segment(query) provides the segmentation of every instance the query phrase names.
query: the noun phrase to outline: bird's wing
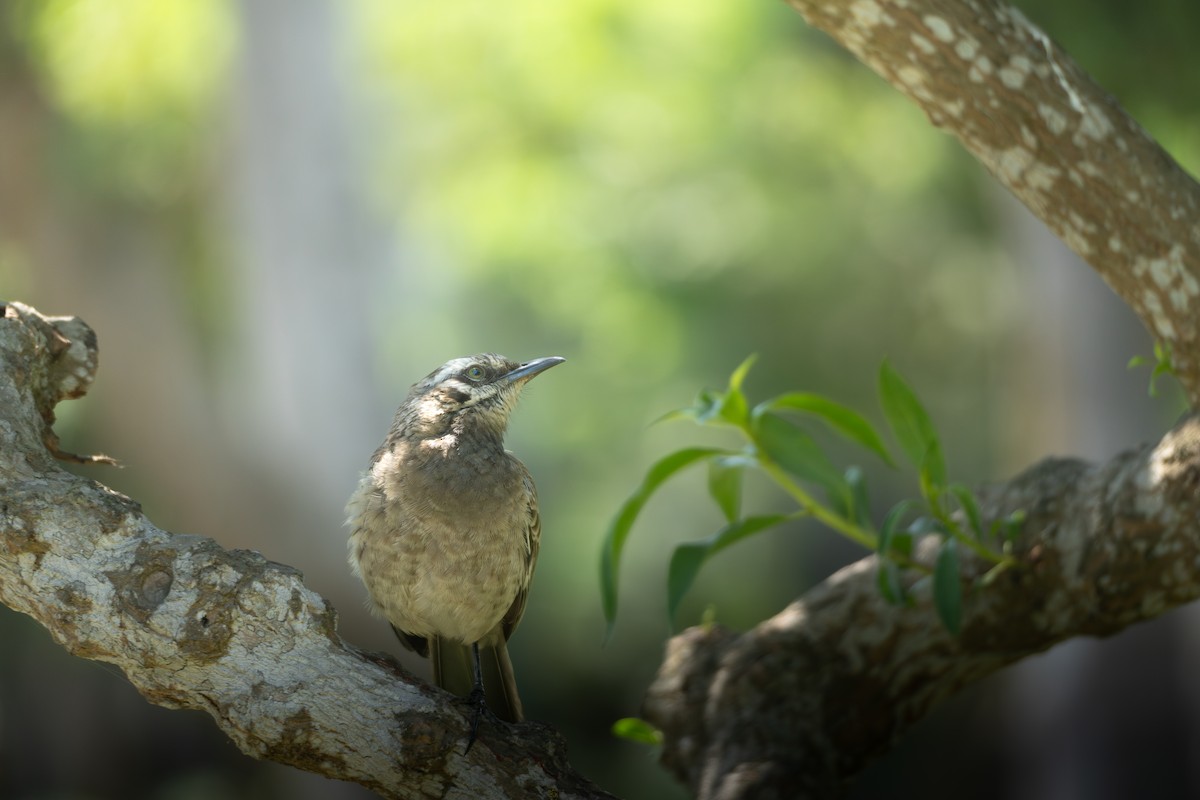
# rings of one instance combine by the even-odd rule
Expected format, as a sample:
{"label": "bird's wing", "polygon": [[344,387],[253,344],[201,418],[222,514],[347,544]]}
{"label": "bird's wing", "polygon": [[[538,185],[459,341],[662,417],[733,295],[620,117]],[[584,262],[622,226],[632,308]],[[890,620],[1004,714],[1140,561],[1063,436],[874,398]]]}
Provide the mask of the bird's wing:
{"label": "bird's wing", "polygon": [[526,501],[526,522],[524,534],[527,559],[525,574],[520,588],[512,604],[500,622],[505,641],[509,638],[517,626],[524,612],[528,593],[540,546],[541,526],[536,489],[532,478],[527,469],[521,465]]}

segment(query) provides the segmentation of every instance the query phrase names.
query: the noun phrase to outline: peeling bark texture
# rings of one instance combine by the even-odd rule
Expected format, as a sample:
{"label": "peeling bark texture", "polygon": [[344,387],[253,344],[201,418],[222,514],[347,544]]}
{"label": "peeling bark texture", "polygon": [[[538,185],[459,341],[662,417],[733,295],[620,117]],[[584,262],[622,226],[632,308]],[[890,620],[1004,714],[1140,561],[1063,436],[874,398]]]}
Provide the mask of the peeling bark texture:
{"label": "peeling bark texture", "polygon": [[934,125],[950,132],[1003,184],[1100,275],[1138,315],[1152,335],[1170,346],[1173,364],[1194,408],[1200,405],[1200,334],[1200,186],[1100,87],[1044,33],[1015,8],[1000,0],[787,0],[811,25],[827,33],[883,78],[920,105]]}
{"label": "peeling bark texture", "polygon": [[358,651],[339,640],[335,610],[305,585],[299,572],[249,551],[223,549],[211,539],[170,534],[151,525],[133,500],[58,467],[51,426],[58,401],[81,396],[95,377],[97,349],[94,333],[77,317],[46,317],[22,303],[0,304],[0,602],[37,620],[72,654],[117,665],[148,700],[163,707],[204,709],[243,752],[339,779],[357,782],[388,798],[595,798],[610,797],[569,768],[564,740],[548,726],[530,722],[515,726],[483,722],[475,747],[463,755],[471,710],[449,695],[413,679],[387,656]]}
{"label": "peeling bark texture", "polygon": [[[955,639],[937,621],[927,581],[910,585],[917,602],[910,607],[888,605],[877,586],[874,556],[844,568],[772,618],[740,636],[718,627],[691,629],[670,641],[663,665],[645,700],[644,716],[665,732],[664,764],[702,798],[834,798],[865,765],[949,694],[1011,663],[1076,635],[1106,636],[1200,596],[1200,416],[1185,419],[1156,444],[1128,452],[1099,467],[1061,458],[1042,462],[1005,485],[984,492],[981,505],[985,518],[998,519],[1019,508],[1028,515],[1015,551],[1022,565],[1001,574],[989,587],[966,595],[961,635]],[[968,561],[963,577],[966,584],[981,575],[988,565]]]}

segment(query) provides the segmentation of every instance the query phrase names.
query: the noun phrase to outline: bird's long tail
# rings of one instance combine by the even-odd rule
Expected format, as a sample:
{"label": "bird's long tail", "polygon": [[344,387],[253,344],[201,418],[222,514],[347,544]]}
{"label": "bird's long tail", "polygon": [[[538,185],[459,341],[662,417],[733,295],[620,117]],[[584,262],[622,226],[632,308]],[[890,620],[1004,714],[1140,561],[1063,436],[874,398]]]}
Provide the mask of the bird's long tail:
{"label": "bird's long tail", "polygon": [[[500,718],[509,722],[519,722],[525,719],[506,645],[502,642],[496,645],[479,645],[480,660],[487,707]],[[433,678],[436,685],[459,696],[469,696],[474,686],[474,666],[471,646],[438,637],[430,637],[429,642],[429,654],[432,664]]]}

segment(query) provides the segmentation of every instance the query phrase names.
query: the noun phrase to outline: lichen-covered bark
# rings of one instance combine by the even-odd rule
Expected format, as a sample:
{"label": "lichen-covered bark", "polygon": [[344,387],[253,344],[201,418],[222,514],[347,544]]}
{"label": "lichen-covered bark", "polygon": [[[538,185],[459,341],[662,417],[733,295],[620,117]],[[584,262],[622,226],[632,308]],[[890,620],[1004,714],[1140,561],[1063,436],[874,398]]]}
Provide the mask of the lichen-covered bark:
{"label": "lichen-covered bark", "polygon": [[1069,56],[1015,8],[999,0],[787,0],[810,24],[826,32],[882,77],[921,106],[933,124],[948,131],[1073,250],[1090,264],[1136,313],[1156,338],[1171,345],[1173,363],[1194,407],[1200,402],[1200,186],[1103,90]]}
{"label": "lichen-covered bark", "polygon": [[[166,706],[204,708],[245,752],[361,783],[391,797],[592,797],[603,795],[569,770],[559,738],[540,726],[486,730],[468,758],[461,755],[465,717],[443,694],[414,683],[389,662],[347,648],[337,637],[333,612],[291,570],[250,553],[225,551],[209,540],[168,535],[149,523],[131,500],[59,470],[52,457],[54,404],[85,391],[95,371],[95,339],[79,320],[43,318],[31,309],[10,304],[0,322],[0,601],[37,618],[73,653],[118,664],[149,699]],[[644,711],[664,732],[663,762],[704,799],[829,797],[947,694],[1020,658],[1079,634],[1105,635],[1200,596],[1200,421],[1192,417],[1155,444],[1096,467],[1073,461],[1048,461],[986,496],[983,511],[993,519],[1019,507],[1029,514],[1017,548],[1023,565],[967,597],[962,637],[952,639],[936,621],[926,587],[914,586],[915,606],[890,607],[876,589],[872,557],[846,568],[768,621],[743,634],[697,627],[672,640]],[[934,124],[949,131],[1111,285],[1171,350],[1177,373],[1194,405],[1200,404],[1200,188],[1114,101],[1022,14],[999,0],[788,0],[790,4],[921,106]],[[981,568],[967,562],[965,581]]]}
{"label": "lichen-covered bark", "polygon": [[[1069,460],[1047,460],[1005,485],[984,492],[982,508],[988,518],[998,519],[1019,508],[1028,515],[1015,551],[1022,565],[967,595],[962,633],[955,639],[938,623],[926,583],[911,587],[917,603],[910,607],[888,605],[877,587],[873,556],[841,570],[773,618],[739,636],[717,627],[691,629],[673,640],[645,704],[645,715],[667,735],[663,762],[703,798],[820,798],[838,795],[848,780],[947,695],[1011,663],[1076,635],[1108,635],[1200,596],[1200,417],[1190,417],[1154,445],[1128,452],[1100,467]],[[967,563],[963,580],[975,579],[987,565]]]}
{"label": "lichen-covered bark", "polygon": [[485,724],[469,755],[463,754],[470,712],[447,694],[413,680],[387,657],[360,652],[339,640],[334,609],[304,585],[299,572],[249,551],[226,550],[210,539],[166,533],[147,520],[135,502],[97,483],[62,471],[51,452],[53,408],[61,400],[82,395],[95,376],[97,348],[93,332],[78,318],[47,318],[25,305],[0,305],[0,602],[35,618],[71,653],[117,665],[148,700],[164,707],[204,709],[245,753],[363,785],[393,798],[608,797],[568,767],[563,740],[546,726]]}
{"label": "lichen-covered bark", "polygon": [[[1191,417],[1157,443],[1095,467],[1075,461],[1048,461],[987,495],[984,510],[993,520],[1019,508],[1029,513],[1018,548],[1023,565],[969,595],[961,638],[950,637],[936,620],[926,585],[914,587],[918,602],[912,607],[888,606],[876,587],[874,558],[851,564],[765,623],[739,636],[718,627],[690,630],[672,640],[645,704],[645,714],[666,735],[662,762],[704,799],[835,797],[861,768],[946,695],[1008,664],[1075,635],[1106,635],[1200,596],[1200,420]],[[1168,344],[1176,372],[1195,407],[1200,401],[1200,187],[1053,42],[1018,11],[1000,0],[787,0],[796,10],[923,108],[933,124],[954,134],[975,157],[1104,278],[1158,339]],[[967,564],[964,580],[976,578],[980,565]]]}

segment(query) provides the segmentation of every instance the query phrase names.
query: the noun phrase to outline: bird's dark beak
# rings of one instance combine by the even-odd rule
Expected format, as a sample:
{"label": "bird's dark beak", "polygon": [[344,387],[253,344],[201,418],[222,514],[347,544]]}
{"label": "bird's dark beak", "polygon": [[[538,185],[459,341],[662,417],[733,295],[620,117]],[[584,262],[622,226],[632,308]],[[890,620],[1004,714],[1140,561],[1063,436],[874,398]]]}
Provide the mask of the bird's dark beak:
{"label": "bird's dark beak", "polygon": [[499,381],[510,384],[525,382],[547,369],[565,361],[563,357],[554,356],[536,359],[525,363],[502,376]]}

